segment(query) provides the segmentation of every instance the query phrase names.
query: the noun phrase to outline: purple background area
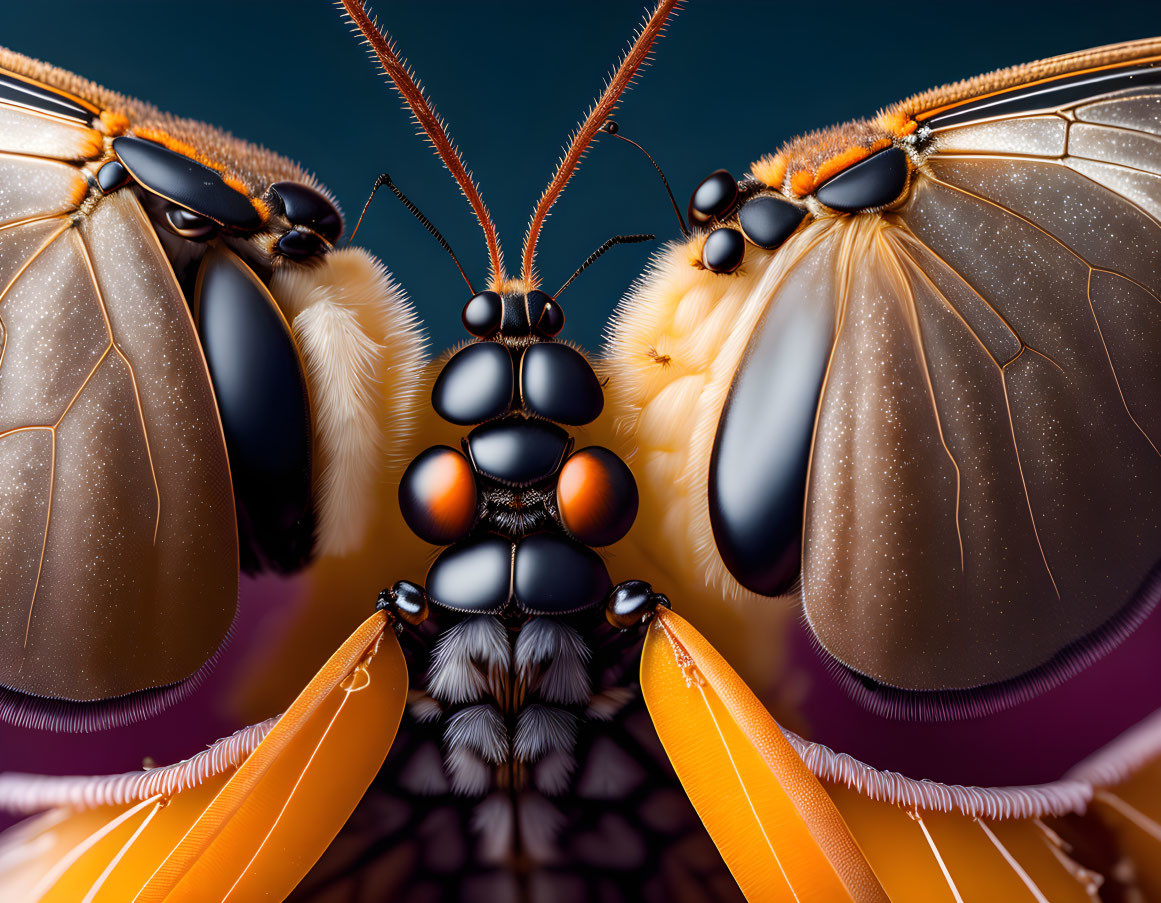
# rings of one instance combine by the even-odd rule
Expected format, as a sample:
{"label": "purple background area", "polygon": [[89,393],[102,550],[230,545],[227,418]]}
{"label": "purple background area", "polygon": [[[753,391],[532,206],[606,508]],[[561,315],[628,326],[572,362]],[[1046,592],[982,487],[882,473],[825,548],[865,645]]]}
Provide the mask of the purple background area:
{"label": "purple background area", "polygon": [[[300,582],[294,579],[263,577],[240,580],[239,609],[231,639],[206,681],[186,699],[157,716],[129,726],[81,735],[71,735],[0,725],[0,770],[46,774],[110,774],[140,769],[146,755],[162,766],[185,759],[244,725],[244,720],[231,708],[243,680],[263,663],[264,652],[271,648],[301,603]],[[0,828],[11,823],[0,815]]]}
{"label": "purple background area", "polygon": [[802,618],[795,621],[789,641],[791,668],[808,673],[809,687],[800,705],[811,725],[807,737],[879,768],[896,771],[913,778],[980,786],[1005,786],[1042,783],[1059,779],[1072,767],[1161,706],[1161,610],[1154,610],[1145,623],[1111,652],[1069,680],[1031,700],[990,715],[953,722],[921,723],[879,718],[855,702],[836,680],[833,662],[824,659]]}

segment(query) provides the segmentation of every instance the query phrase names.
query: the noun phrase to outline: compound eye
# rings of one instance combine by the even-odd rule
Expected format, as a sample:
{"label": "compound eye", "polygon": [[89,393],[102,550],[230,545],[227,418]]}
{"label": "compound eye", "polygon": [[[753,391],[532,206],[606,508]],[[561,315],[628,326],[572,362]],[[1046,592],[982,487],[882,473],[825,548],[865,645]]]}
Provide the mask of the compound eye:
{"label": "compound eye", "polygon": [[169,206],[165,212],[165,223],[167,228],[176,235],[191,241],[204,242],[216,235],[219,230],[218,224],[205,217],[181,207],[175,206]]}
{"label": "compound eye", "polygon": [[563,311],[555,301],[550,299],[545,304],[536,325],[536,332],[545,337],[552,338],[559,334],[563,328],[565,321]]}
{"label": "compound eye", "polygon": [[465,327],[471,334],[481,338],[486,338],[496,333],[501,327],[503,316],[503,299],[497,292],[485,291],[474,296],[466,303],[462,313],[462,321]]}
{"label": "compound eye", "polygon": [[342,217],[331,201],[319,191],[301,183],[290,181],[282,181],[272,184],[270,190],[281,201],[285,215],[293,226],[304,226],[316,232],[332,244],[340,237],[343,227]]}
{"label": "compound eye", "polygon": [[325,252],[327,246],[323,239],[313,232],[295,230],[287,231],[277,242],[277,251],[283,255],[294,260],[305,260],[319,255]]}
{"label": "compound eye", "polygon": [[745,242],[740,232],[734,229],[722,227],[714,230],[707,237],[704,244],[702,258],[704,266],[711,271],[719,273],[731,273],[737,270],[743,260],[745,249]]}
{"label": "compound eye", "polygon": [[691,224],[701,225],[720,217],[734,205],[738,195],[738,185],[733,176],[726,170],[721,169],[712,173],[702,181],[694,191],[689,202],[688,217]]}
{"label": "compound eye", "polygon": [[423,540],[436,545],[446,545],[457,541],[467,535],[475,520],[477,505],[477,486],[472,466],[463,454],[447,446],[437,446],[428,449],[415,458],[403,474],[399,488],[399,500],[402,515],[411,530]]}

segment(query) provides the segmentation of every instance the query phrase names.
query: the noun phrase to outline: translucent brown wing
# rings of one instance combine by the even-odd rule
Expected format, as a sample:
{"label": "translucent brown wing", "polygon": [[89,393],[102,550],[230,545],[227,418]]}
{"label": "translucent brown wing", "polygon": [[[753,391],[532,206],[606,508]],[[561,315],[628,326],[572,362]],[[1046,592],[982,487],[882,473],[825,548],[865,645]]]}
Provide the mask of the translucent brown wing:
{"label": "translucent brown wing", "polygon": [[[835,331],[825,357],[808,355],[804,365],[824,364],[810,449],[802,538],[802,596],[809,625],[828,653],[858,674],[894,688],[941,691],[995,685],[1036,672],[1046,681],[1090,660],[1097,643],[1115,640],[1156,603],[1154,569],[1161,555],[1161,231],[1161,78],[1155,41],[1052,60],[923,96],[880,117],[796,142],[758,164],[740,199],[774,195],[811,213],[791,239],[772,252],[747,243],[742,268],[733,274],[707,272],[699,237],[664,262],[622,313],[612,344],[622,414],[647,460],[638,478],[652,496],[671,500],[657,557],[685,554],[722,587],[743,599],[756,596],[711,521],[723,481],[711,449],[734,432],[752,449],[731,459],[733,483],[761,498],[779,464],[770,442],[798,426],[778,400],[790,372],[771,356],[791,335],[778,308],[824,311]],[[829,207],[819,189],[879,152],[906,158],[909,177],[902,192],[844,214]],[[664,405],[693,439],[684,450],[657,432]],[[770,558],[785,553],[786,543],[758,519]],[[739,228],[737,210],[724,212],[710,227]]]}
{"label": "translucent brown wing", "polygon": [[102,154],[102,134],[93,128],[97,116],[76,100],[11,76],[0,94],[0,578],[4,586],[0,615],[0,685],[24,694],[70,701],[99,700],[176,683],[195,673],[218,648],[231,624],[236,603],[237,543],[229,470],[213,393],[185,301],[159,243],[134,194],[90,195],[84,162]]}

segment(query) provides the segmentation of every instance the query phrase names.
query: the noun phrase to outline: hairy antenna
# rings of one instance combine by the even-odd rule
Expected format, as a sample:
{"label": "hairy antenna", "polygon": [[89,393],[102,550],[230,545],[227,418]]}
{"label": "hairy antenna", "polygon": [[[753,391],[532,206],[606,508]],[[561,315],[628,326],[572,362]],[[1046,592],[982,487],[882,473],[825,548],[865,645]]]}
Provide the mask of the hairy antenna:
{"label": "hairy antenna", "polygon": [[477,187],[465,167],[458,149],[449,138],[443,121],[428,101],[422,87],[414,78],[405,61],[397,54],[394,44],[367,11],[365,3],[360,0],[340,0],[348,17],[362,35],[396,90],[429,140],[433,148],[455,180],[477,218],[484,233],[489,255],[492,283],[497,284],[505,280],[503,257],[496,229]]}
{"label": "hairy antenna", "polygon": [[655,234],[635,234],[633,235],[618,235],[607,240],[591,254],[585,260],[552,297],[556,300],[568,286],[585,270],[594,263],[606,252],[616,245],[638,243],[655,239]]}
{"label": "hairy antenna", "polygon": [[523,248],[522,273],[526,288],[532,288],[535,283],[533,264],[537,239],[548,214],[579,165],[593,139],[616,108],[621,96],[632,85],[638,72],[649,59],[652,46],[663,32],[667,21],[682,0],[661,0],[638,31],[630,48],[608,81],[604,90],[573,135],[548,186],[542,195],[529,223]]}
{"label": "hairy antenna", "polygon": [[435,239],[451,258],[467,285],[470,293],[474,296],[476,292],[452,248],[442,234],[422,211],[395,184],[387,173],[382,173],[376,179],[366,202],[363,207],[355,227],[347,242],[348,246],[352,243],[371,204],[380,188],[386,185],[406,208]]}

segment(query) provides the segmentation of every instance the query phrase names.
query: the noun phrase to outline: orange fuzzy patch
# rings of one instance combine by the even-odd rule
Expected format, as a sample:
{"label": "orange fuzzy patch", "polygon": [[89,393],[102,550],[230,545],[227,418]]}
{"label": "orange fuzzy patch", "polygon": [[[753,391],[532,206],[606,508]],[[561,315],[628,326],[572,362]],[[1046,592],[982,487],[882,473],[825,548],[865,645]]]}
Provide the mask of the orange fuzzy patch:
{"label": "orange fuzzy patch", "polygon": [[79,175],[72,186],[69,201],[71,206],[75,208],[83,202],[88,193],[89,187],[89,182],[84,178]]}
{"label": "orange fuzzy patch", "polygon": [[765,155],[753,164],[750,169],[752,175],[766,185],[774,189],[780,189],[785,178],[789,160],[785,154]]}
{"label": "orange fuzzy patch", "polygon": [[129,126],[129,121],[128,117],[121,113],[111,110],[103,110],[99,117],[107,135],[114,137],[118,136],[124,133]]}
{"label": "orange fuzzy patch", "polygon": [[790,184],[791,192],[798,197],[802,197],[811,193],[817,184],[814,176],[809,170],[798,170],[792,175]]}
{"label": "orange fuzzy patch", "polygon": [[878,123],[881,127],[895,136],[902,137],[913,133],[917,127],[917,122],[901,110],[893,110],[891,111],[883,111],[878,118]]}
{"label": "orange fuzzy patch", "polygon": [[82,158],[89,159],[100,157],[103,153],[104,149],[104,139],[100,132],[93,129],[85,129],[84,143],[81,152]]}
{"label": "orange fuzzy patch", "polygon": [[[269,219],[271,212],[269,205],[263,200],[259,198],[254,197],[250,199],[252,205],[258,213],[261,219],[265,222]],[[233,183],[238,180],[228,181],[228,184],[245,194],[249,193],[243,188],[239,188],[240,182],[236,185]]]}

